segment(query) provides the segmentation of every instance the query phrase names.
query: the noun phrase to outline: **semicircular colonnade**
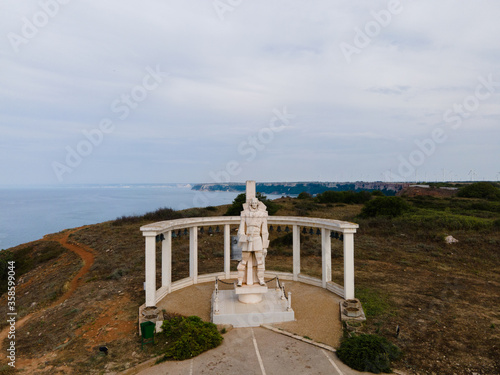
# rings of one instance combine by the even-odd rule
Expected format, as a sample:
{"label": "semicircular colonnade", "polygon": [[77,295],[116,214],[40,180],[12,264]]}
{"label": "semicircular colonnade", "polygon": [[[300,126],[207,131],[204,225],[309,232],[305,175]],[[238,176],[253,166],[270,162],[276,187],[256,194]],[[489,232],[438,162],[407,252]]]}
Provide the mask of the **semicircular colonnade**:
{"label": "semicircular colonnade", "polygon": [[[154,306],[171,292],[199,283],[209,282],[218,279],[229,279],[236,278],[238,272],[231,272],[230,268],[231,252],[231,225],[239,225],[241,216],[219,216],[217,217],[206,217],[188,218],[164,221],[145,225],[140,228],[145,238],[145,307]],[[267,220],[268,225],[285,225],[293,227],[293,273],[270,271],[266,270],[266,277],[278,276],[281,280],[293,280],[325,288],[345,299],[354,299],[354,235],[359,225],[354,223],[337,220],[317,218],[282,216],[269,216]],[[198,228],[206,226],[224,226],[224,268],[221,272],[208,274],[198,274]],[[321,230],[322,256],[322,280],[301,274],[300,257],[300,230],[304,227],[313,227]],[[189,232],[189,277],[172,282],[172,232],[187,228]],[[343,234],[344,287],[332,282],[331,235],[332,230]],[[161,242],[161,288],[156,289],[156,242]]]}

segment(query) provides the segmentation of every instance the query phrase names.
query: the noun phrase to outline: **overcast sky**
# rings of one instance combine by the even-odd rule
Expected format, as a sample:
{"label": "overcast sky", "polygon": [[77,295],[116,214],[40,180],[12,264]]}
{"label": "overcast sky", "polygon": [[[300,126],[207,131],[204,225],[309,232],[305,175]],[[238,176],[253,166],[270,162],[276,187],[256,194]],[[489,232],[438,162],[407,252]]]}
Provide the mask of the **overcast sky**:
{"label": "overcast sky", "polygon": [[3,0],[0,5],[0,184],[135,183],[277,181],[384,181],[500,179],[500,1],[347,1],[195,0],[191,1],[71,0]]}

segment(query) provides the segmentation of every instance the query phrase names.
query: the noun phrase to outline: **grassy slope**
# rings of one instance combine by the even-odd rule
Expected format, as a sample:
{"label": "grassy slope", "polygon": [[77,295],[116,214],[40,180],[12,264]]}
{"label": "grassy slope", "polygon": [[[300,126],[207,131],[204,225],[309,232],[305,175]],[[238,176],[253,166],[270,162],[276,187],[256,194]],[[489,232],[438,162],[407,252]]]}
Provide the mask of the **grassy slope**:
{"label": "grassy slope", "polygon": [[[369,317],[362,330],[387,337],[401,347],[406,354],[396,366],[410,373],[468,374],[474,371],[487,374],[500,372],[500,312],[500,261],[499,256],[500,232],[492,223],[500,217],[496,204],[471,199],[411,199],[412,204],[420,210],[396,219],[361,219],[355,217],[362,210],[360,205],[318,204],[308,200],[281,199],[279,215],[304,215],[354,221],[361,225],[355,237],[356,279],[357,294],[363,301]],[[142,286],[144,278],[144,241],[138,227],[158,219],[153,215],[147,220],[133,218],[90,226],[72,235],[73,240],[91,247],[95,252],[95,262],[81,287],[63,304],[45,310],[42,315],[30,320],[19,332],[17,346],[23,357],[40,358],[31,373],[57,373],[57,369],[100,373],[105,370],[120,370],[156,355],[152,346],[141,352],[136,330],[137,307],[145,301]],[[75,270],[61,260],[52,260],[24,274],[25,280],[50,271],[56,261],[62,262],[59,282],[41,277],[34,283],[25,282],[18,287],[18,295],[38,295],[38,306],[49,305],[54,293],[40,294],[41,289],[63,287]],[[200,236],[199,273],[219,271],[223,269],[222,234],[208,235],[205,227],[205,234]],[[321,270],[321,248],[319,235],[302,235],[302,272],[319,277]],[[282,233],[272,232],[275,247],[270,249],[267,265],[269,269],[291,271],[291,246]],[[185,236],[174,240],[173,277],[179,279],[188,275],[188,240]],[[332,240],[333,279],[342,285],[342,242]],[[183,211],[182,216],[215,216],[225,213],[225,207]],[[36,309],[31,300],[19,298],[18,307],[26,313]],[[109,357],[101,356],[95,347],[106,344],[110,349]],[[444,244],[444,235],[452,235],[461,242],[451,245]],[[401,329],[399,340],[394,337],[397,324]],[[21,246],[13,251],[21,251],[27,247]],[[156,278],[160,281],[160,269]]]}

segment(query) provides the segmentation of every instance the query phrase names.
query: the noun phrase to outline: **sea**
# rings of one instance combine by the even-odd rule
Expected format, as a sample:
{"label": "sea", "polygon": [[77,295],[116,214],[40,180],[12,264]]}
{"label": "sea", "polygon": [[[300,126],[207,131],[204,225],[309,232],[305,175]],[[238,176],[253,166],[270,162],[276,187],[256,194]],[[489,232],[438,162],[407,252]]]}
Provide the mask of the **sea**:
{"label": "sea", "polygon": [[[42,238],[46,234],[56,233],[66,229],[113,220],[120,216],[141,215],[165,207],[177,210],[195,207],[217,206],[231,203],[238,194],[237,192],[203,192],[192,190],[190,184],[139,184],[121,185],[113,184],[111,185],[84,185],[48,187],[0,187],[0,250],[5,249]],[[269,200],[280,197],[268,195]]]}

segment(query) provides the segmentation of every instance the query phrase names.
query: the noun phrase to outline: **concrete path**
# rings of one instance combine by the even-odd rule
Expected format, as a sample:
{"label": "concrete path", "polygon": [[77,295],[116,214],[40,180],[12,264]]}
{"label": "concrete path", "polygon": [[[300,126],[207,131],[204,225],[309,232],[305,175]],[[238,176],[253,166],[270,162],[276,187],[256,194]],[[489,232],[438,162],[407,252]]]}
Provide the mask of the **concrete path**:
{"label": "concrete path", "polygon": [[223,344],[217,348],[202,354],[190,360],[163,363],[139,372],[140,375],[189,375],[206,374],[229,375],[237,374],[252,375],[292,375],[297,374],[304,375],[311,374],[318,375],[322,374],[339,375],[369,374],[352,370],[343,364],[334,353],[323,349],[260,327],[258,328],[244,328],[234,329],[225,334]]}

